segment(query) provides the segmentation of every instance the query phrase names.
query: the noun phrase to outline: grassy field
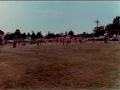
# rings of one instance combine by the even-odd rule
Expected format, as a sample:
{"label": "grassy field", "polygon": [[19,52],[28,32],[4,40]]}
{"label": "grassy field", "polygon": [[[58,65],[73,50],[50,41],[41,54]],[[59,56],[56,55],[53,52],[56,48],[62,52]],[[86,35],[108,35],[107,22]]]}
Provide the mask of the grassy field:
{"label": "grassy field", "polygon": [[112,89],[116,89],[120,88],[120,43],[116,42],[105,43],[101,41],[100,42],[96,42],[94,43],[90,42],[84,43],[78,43],[65,45],[57,44],[59,45],[51,44],[44,44],[37,47],[37,45],[28,45],[24,47],[18,48],[12,48],[12,45],[8,44],[4,45],[1,51],[0,56],[0,88],[3,89],[56,89],[72,89],[70,90],[77,89],[93,89],[97,88],[104,89],[102,88]]}

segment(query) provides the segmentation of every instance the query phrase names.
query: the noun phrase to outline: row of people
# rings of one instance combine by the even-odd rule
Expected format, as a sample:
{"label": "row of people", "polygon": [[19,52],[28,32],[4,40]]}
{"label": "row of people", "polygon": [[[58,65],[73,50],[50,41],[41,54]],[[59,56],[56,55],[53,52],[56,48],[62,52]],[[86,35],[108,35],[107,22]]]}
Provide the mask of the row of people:
{"label": "row of people", "polygon": [[[62,43],[63,45],[66,44],[70,43],[74,43],[81,42],[79,43],[85,42],[88,40],[86,38],[82,36],[78,37],[72,37],[69,35],[65,36],[67,37],[58,37],[50,39],[39,38],[34,40],[32,39],[28,42],[31,44],[37,44],[38,47],[39,44],[46,43],[55,42],[57,46],[58,43]],[[13,48],[20,47],[23,45],[19,43],[22,41],[19,39],[14,39],[13,42]],[[105,43],[108,43],[109,42],[109,38],[110,34],[108,31],[105,31],[104,36]],[[114,34],[113,37],[114,42],[116,40],[118,40],[120,44],[120,35],[120,34],[116,34],[118,35]],[[2,48],[2,44],[1,46],[2,43],[2,40],[0,40],[0,48]],[[93,34],[92,39],[93,43],[95,41],[94,36]]]}
{"label": "row of people", "polygon": [[[113,42],[114,41],[118,41],[120,44],[120,33],[116,34],[113,34],[112,37]],[[110,41],[109,36],[110,38],[110,33],[107,31],[105,31],[104,36],[105,40],[104,38],[105,42],[105,43],[109,43],[109,39]]]}
{"label": "row of people", "polygon": [[30,42],[28,43],[32,44],[36,44],[36,42],[38,47],[39,43],[41,44],[44,43],[48,43],[52,42],[56,43],[56,45],[59,43],[64,44],[62,45],[70,43],[74,43],[81,42],[79,43],[86,42],[86,38],[84,37],[78,37],[72,38],[69,36],[70,37],[66,36],[68,37],[58,37],[50,39],[42,39],[42,40],[38,38],[39,39],[34,40],[30,40]]}

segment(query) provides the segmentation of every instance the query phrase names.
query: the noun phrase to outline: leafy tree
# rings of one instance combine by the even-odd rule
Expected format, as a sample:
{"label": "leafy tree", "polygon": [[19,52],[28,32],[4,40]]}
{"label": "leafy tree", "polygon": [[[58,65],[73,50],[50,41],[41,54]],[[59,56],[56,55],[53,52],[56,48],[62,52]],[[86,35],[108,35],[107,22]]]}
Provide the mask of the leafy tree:
{"label": "leafy tree", "polygon": [[27,35],[29,38],[31,36],[29,32],[28,31]]}
{"label": "leafy tree", "polygon": [[106,25],[105,30],[107,30],[111,35],[120,33],[120,16],[116,16],[113,20],[112,24],[110,24]]}
{"label": "leafy tree", "polygon": [[60,33],[59,35],[58,33],[54,36],[59,37],[60,37]]}
{"label": "leafy tree", "polygon": [[10,40],[13,40],[15,38],[15,34],[13,33],[11,33],[10,36]]}
{"label": "leafy tree", "polygon": [[4,37],[5,40],[10,40],[10,35],[11,35],[9,31],[7,34],[6,32],[6,35]]}
{"label": "leafy tree", "polygon": [[72,30],[68,32],[69,36],[70,34],[72,38],[74,36],[74,32]]}
{"label": "leafy tree", "polygon": [[21,39],[21,34],[19,29],[16,29],[15,33],[14,31],[15,38]]}
{"label": "leafy tree", "polygon": [[54,33],[50,33],[50,35],[48,35],[52,38],[55,38],[55,34]]}
{"label": "leafy tree", "polygon": [[81,34],[85,37],[87,37],[87,33],[85,32],[84,32]]}
{"label": "leafy tree", "polygon": [[93,29],[93,30],[95,37],[102,36],[104,35],[105,29],[104,31],[104,26],[98,26]]}
{"label": "leafy tree", "polygon": [[55,38],[55,34],[53,33],[48,32],[48,34],[44,36],[46,37],[44,38]]}
{"label": "leafy tree", "polygon": [[110,24],[106,25],[105,30],[109,32],[111,35],[120,33],[120,16],[116,16],[113,20],[112,24]]}
{"label": "leafy tree", "polygon": [[32,32],[31,39],[36,39],[36,36],[33,30]]}
{"label": "leafy tree", "polygon": [[120,24],[120,16],[115,16],[117,17],[113,19],[113,24]]}
{"label": "leafy tree", "polygon": [[42,38],[43,36],[41,32],[37,32],[37,36],[36,34],[37,38]]}
{"label": "leafy tree", "polygon": [[25,39],[27,38],[25,31],[22,35],[22,38]]}

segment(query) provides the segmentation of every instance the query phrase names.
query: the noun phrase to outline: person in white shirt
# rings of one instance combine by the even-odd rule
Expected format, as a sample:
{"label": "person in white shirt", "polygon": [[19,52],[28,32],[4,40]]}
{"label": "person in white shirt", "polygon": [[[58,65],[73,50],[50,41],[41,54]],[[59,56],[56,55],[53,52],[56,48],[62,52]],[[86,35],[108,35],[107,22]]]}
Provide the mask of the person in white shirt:
{"label": "person in white shirt", "polygon": [[113,36],[113,39],[115,42],[117,37],[115,33]]}
{"label": "person in white shirt", "polygon": [[107,31],[105,31],[104,36],[105,43],[107,43]]}

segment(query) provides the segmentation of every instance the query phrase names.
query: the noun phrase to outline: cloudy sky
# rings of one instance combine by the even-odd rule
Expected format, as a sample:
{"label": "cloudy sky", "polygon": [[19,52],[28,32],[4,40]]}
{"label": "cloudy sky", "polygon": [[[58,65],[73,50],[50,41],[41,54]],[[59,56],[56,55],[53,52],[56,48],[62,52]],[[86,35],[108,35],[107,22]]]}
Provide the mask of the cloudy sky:
{"label": "cloudy sky", "polygon": [[48,32],[49,31],[51,32],[58,33],[72,30],[77,34],[84,32],[86,32],[91,33],[96,24],[94,21],[98,19],[100,21],[100,25],[106,25],[112,23],[113,20],[116,16],[120,16],[120,1],[0,1],[0,29],[4,31],[5,33],[8,32],[13,32],[17,29],[20,29],[21,33],[26,32],[26,33],[30,32],[30,34],[32,29],[36,34],[36,32],[41,31],[43,35],[46,35]]}

